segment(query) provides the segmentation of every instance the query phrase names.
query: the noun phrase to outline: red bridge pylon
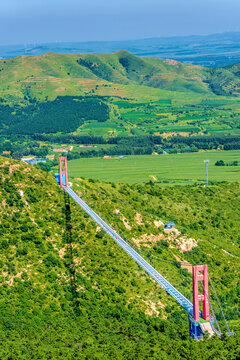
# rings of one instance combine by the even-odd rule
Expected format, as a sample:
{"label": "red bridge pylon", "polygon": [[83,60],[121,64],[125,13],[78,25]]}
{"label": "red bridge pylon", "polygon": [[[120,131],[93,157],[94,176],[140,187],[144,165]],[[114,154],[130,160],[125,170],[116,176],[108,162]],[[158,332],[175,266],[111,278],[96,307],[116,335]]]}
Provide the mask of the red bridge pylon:
{"label": "red bridge pylon", "polygon": [[[199,312],[200,308],[199,303],[201,301],[203,302],[203,306],[202,315],[203,319],[207,320],[207,322],[210,318],[209,305],[208,284],[208,272],[207,265],[200,265],[198,266],[193,266],[193,274],[192,272],[193,280],[193,319],[197,322],[199,322]],[[201,280],[203,289],[202,290],[202,294],[199,294],[199,280],[200,282]]]}
{"label": "red bridge pylon", "polygon": [[60,186],[64,186],[63,185],[67,186],[68,184],[68,176],[67,161],[67,157],[59,157],[59,182]]}

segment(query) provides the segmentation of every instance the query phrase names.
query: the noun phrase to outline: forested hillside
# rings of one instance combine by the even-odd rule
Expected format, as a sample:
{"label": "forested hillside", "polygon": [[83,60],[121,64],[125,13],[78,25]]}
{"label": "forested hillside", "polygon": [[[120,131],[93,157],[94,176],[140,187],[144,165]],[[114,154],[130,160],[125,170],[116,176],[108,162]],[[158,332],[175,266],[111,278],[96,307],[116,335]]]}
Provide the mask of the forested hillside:
{"label": "forested hillside", "polygon": [[96,120],[100,122],[103,122],[107,120],[109,116],[109,109],[107,104],[102,99],[95,97],[77,97],[73,98],[68,96],[63,97],[57,97],[53,102],[44,102],[36,103],[26,106],[15,106],[14,109],[8,105],[0,106],[0,120],[1,118],[0,128],[2,133],[10,135],[27,134],[33,135],[37,133],[54,133],[61,132],[66,133],[73,132],[87,120]]}
{"label": "forested hillside", "polygon": [[[211,350],[211,359],[236,359],[240,352],[239,336],[209,339],[199,343],[188,341],[187,314],[159,287],[73,202],[63,192],[56,183],[52,174],[10,159],[0,158],[1,241],[0,265],[2,269],[0,306],[1,310],[0,325],[2,344],[0,351],[1,359],[75,358],[90,359],[181,359],[207,359]],[[230,326],[239,334],[239,298],[240,294],[239,271],[239,213],[238,206],[240,193],[239,184],[218,184],[205,189],[201,187],[179,187],[164,189],[151,183],[143,185],[118,185],[81,179],[71,179],[74,189],[101,215],[186,296],[191,296],[191,266],[182,268],[180,260],[191,263],[207,263]],[[178,232],[173,236],[164,235],[160,221],[175,221]],[[213,300],[223,331],[226,330]],[[171,262],[162,262],[165,258]]]}

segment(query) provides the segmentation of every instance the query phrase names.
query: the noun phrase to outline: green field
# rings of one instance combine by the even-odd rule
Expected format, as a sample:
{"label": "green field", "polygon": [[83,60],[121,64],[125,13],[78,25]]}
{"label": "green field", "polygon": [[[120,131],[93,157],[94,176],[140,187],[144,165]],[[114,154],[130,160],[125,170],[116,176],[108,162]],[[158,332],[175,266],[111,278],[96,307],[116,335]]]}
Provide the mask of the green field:
{"label": "green field", "polygon": [[91,178],[106,181],[120,183],[142,183],[150,180],[162,182],[164,184],[183,184],[204,183],[205,179],[205,172],[204,159],[210,159],[209,170],[209,181],[240,181],[240,166],[226,166],[220,167],[214,165],[217,160],[224,160],[225,164],[236,160],[240,161],[240,150],[234,151],[214,151],[194,153],[158,155],[128,156],[123,159],[114,159],[84,158],[69,161],[69,172],[70,176],[77,177]]}

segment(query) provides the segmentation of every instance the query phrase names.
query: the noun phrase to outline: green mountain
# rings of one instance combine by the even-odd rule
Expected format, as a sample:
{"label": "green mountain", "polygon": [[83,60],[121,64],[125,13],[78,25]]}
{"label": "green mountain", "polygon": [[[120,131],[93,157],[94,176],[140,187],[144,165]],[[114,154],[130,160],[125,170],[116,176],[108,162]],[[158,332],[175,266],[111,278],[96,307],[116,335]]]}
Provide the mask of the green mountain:
{"label": "green mountain", "polygon": [[183,64],[174,60],[162,60],[155,58],[141,58],[124,51],[120,51],[115,53],[102,55],[58,54],[50,53],[40,56],[24,56],[0,61],[0,135],[26,135],[57,133],[71,133],[78,135],[113,137],[120,136],[159,135],[168,133],[188,135],[193,134],[221,133],[239,135],[239,64],[223,68],[205,68],[188,64]]}
{"label": "green mountain", "polygon": [[98,55],[63,54],[47,53],[41,56],[22,56],[0,61],[0,96],[13,100],[25,96],[37,97],[43,99],[47,96],[52,99],[59,95],[81,95],[98,86],[96,94],[103,95],[115,95],[117,89],[120,96],[130,95],[130,91],[118,85],[141,85],[158,89],[205,94],[239,95],[239,73],[236,69],[238,65],[222,68],[212,69],[178,62],[174,60],[163,60],[155,58],[142,58],[125,51],[120,51],[112,54]]}
{"label": "green mountain", "polygon": [[[0,285],[0,331],[2,342],[0,353],[1,359],[77,358],[86,359],[171,359],[175,357],[198,359],[201,352],[202,359],[208,359],[210,347],[212,359],[226,359],[226,354],[236,359],[240,345],[238,336],[192,343],[188,341],[187,314],[170,297],[145,274],[143,270],[72,201],[68,198],[56,183],[52,174],[11,159],[0,158],[1,241],[0,265],[2,269]],[[240,189],[238,183],[213,185],[206,189],[199,186],[176,187],[164,189],[151,183],[143,185],[126,185],[97,182],[93,180],[71,179],[74,189],[104,218],[185,295],[191,297],[191,267],[182,267],[180,261],[191,263],[207,263],[224,310],[231,327],[238,333],[240,284],[239,279],[239,241],[237,232],[239,221],[239,201]],[[175,221],[178,231],[174,237],[164,234],[159,221]],[[225,332],[216,303],[213,298],[213,305]]]}

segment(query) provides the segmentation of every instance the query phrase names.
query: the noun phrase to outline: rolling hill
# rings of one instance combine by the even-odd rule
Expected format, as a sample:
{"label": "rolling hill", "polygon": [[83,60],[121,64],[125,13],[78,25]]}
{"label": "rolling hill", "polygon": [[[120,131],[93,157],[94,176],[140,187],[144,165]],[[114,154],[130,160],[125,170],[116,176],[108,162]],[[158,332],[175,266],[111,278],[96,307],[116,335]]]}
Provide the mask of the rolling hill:
{"label": "rolling hill", "polygon": [[48,53],[41,56],[24,56],[0,61],[0,135],[12,136],[20,134],[24,135],[58,133],[79,135],[113,137],[122,136],[163,135],[169,133],[182,135],[219,133],[239,135],[239,91],[240,87],[239,70],[239,64],[222,68],[208,68],[187,64],[183,64],[174,60],[162,60],[155,58],[141,58],[123,50],[112,54],[97,55],[63,54]]}
{"label": "rolling hill", "polygon": [[200,94],[239,95],[239,65],[223,68],[212,69],[178,62],[173,60],[162,60],[155,58],[141,58],[125,51],[120,51],[116,53],[100,55],[60,54],[48,53],[41,56],[22,56],[0,61],[0,97],[19,100],[25,96],[36,97],[43,100],[47,96],[52,99],[59,95],[82,95],[87,91],[95,89],[96,85],[101,88],[94,93],[101,95],[116,95],[128,97],[130,92],[125,86],[123,89],[120,85],[144,86],[143,93],[147,91],[151,94],[151,88],[173,91],[188,92]]}
{"label": "rolling hill", "polygon": [[[196,92],[205,93],[209,92],[208,86],[202,82],[206,77],[205,70],[192,65],[186,65],[180,63],[173,65],[158,59],[139,58],[125,51],[121,51],[117,53],[106,55],[72,55],[48,53],[42,56],[23,56],[7,60],[0,61],[0,79],[1,83],[0,94],[3,96],[8,94],[12,97],[22,97],[26,95],[43,99],[47,96],[52,99],[59,95],[83,95],[88,89],[92,90],[97,84],[101,89],[96,92],[102,95],[116,95],[113,84],[118,88],[119,84],[126,85],[141,85],[170,90],[181,91],[187,91],[191,89]],[[106,88],[109,84],[111,89]],[[126,88],[126,98],[128,93]]]}

